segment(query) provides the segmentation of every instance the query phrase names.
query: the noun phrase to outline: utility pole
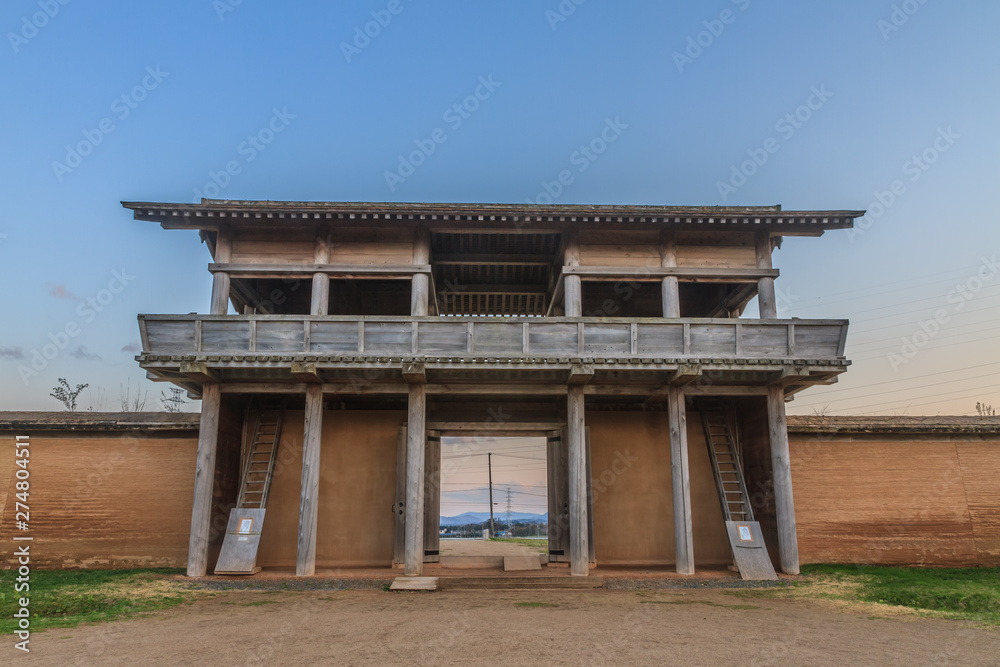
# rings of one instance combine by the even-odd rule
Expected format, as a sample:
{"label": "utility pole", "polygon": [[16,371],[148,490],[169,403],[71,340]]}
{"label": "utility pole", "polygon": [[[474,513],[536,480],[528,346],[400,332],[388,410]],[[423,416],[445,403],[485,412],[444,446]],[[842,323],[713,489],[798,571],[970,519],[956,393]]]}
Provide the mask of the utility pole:
{"label": "utility pole", "polygon": [[508,531],[510,531],[510,535],[513,536],[512,527],[512,494],[511,489],[509,486],[506,490],[506,520]]}
{"label": "utility pole", "polygon": [[493,489],[492,482],[491,452],[488,452],[488,459],[489,481],[489,493],[490,515],[490,537],[492,538],[495,536],[494,527]]}

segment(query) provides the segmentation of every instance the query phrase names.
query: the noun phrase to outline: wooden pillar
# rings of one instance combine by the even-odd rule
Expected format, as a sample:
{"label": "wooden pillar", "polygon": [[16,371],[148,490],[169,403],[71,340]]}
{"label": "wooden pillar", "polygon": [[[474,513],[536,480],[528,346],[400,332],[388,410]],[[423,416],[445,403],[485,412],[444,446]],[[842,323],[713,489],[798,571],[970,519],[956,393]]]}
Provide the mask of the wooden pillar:
{"label": "wooden pillar", "polygon": [[320,468],[320,453],[322,436],[323,404],[322,387],[318,384],[308,384],[306,391],[303,443],[299,523],[296,568],[296,576],[312,576],[315,572],[316,548],[316,535],[318,519],[318,495]]}
{"label": "wooden pillar", "polygon": [[783,388],[774,386],[768,386],[767,403],[776,515],[778,534],[781,569],[787,574],[799,574],[799,562],[796,525],[790,465],[790,458]]}
{"label": "wooden pillar", "polygon": [[575,576],[589,576],[588,516],[587,497],[588,490],[587,475],[584,389],[582,385],[570,385],[568,389],[567,403],[568,455],[570,541],[570,573]]}
{"label": "wooden pillar", "polygon": [[[311,315],[323,316],[328,314],[330,293],[330,276],[325,273],[318,272],[313,275],[311,298]],[[329,229],[321,228],[317,236],[314,257],[314,262],[319,265],[329,264],[330,258]]]}
{"label": "wooden pillar", "polygon": [[[219,271],[214,274],[211,298],[210,313],[214,315],[224,315],[228,312],[230,289],[230,277],[227,271]],[[232,231],[227,225],[221,225],[217,233],[214,260],[220,264],[227,264],[231,262],[232,241]]]}
{"label": "wooden pillar", "polygon": [[695,574],[688,452],[685,397],[683,391],[678,387],[671,385],[668,389],[668,410],[674,522],[676,565],[676,570],[678,574],[690,575]]}
{"label": "wooden pillar", "polygon": [[424,562],[439,562],[440,538],[440,516],[441,438],[439,432],[428,432],[426,439],[425,463],[424,509]]}
{"label": "wooden pillar", "polygon": [[216,383],[205,383],[202,388],[202,406],[201,410],[191,526],[190,530],[187,575],[191,577],[205,576],[207,572],[208,551],[219,424],[220,400],[220,386]]}
{"label": "wooden pillar", "polygon": [[[662,279],[662,309],[664,318],[680,318],[679,283],[677,276],[667,276]],[[676,233],[671,230],[663,231],[661,250],[661,267],[677,267],[676,252]]]}
{"label": "wooden pillar", "polygon": [[[582,317],[582,283],[580,275],[564,275],[564,311],[566,317]],[[579,266],[580,258],[578,235],[575,230],[567,231],[567,238],[564,253],[564,266]]]}
{"label": "wooden pillar", "polygon": [[423,532],[425,447],[426,389],[425,384],[411,384],[409,388],[406,454],[407,472],[406,476],[405,535],[404,574],[408,576],[420,576],[423,570],[424,536]]}
{"label": "wooden pillar", "polygon": [[[774,279],[769,277],[758,279],[758,293],[759,315],[761,319],[777,319],[776,297]],[[772,269],[772,263],[770,233],[766,231],[758,231],[755,235],[756,261],[758,269]]]}
{"label": "wooden pillar", "polygon": [[[411,293],[411,316],[427,316],[429,312],[430,283],[428,274],[422,273],[413,275]],[[430,263],[430,234],[426,227],[417,227],[414,233],[413,258],[413,265],[425,265]]]}

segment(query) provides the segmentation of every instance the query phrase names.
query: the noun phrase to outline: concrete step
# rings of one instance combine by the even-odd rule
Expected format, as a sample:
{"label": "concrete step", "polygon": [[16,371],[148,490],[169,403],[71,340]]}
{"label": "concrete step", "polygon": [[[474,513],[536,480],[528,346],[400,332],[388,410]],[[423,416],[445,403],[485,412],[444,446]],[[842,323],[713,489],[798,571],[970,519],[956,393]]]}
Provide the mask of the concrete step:
{"label": "concrete step", "polygon": [[390,586],[390,591],[434,591],[439,589],[439,579],[436,577],[409,577],[403,576],[395,579]]}
{"label": "concrete step", "polygon": [[524,576],[509,575],[499,576],[441,577],[438,583],[438,590],[527,590],[554,589],[588,589],[603,588],[604,582],[602,577],[589,576],[585,577],[561,576]]}
{"label": "concrete step", "polygon": [[503,568],[505,572],[515,571],[542,570],[542,561],[543,555],[529,555],[527,556],[504,556],[503,563]]}

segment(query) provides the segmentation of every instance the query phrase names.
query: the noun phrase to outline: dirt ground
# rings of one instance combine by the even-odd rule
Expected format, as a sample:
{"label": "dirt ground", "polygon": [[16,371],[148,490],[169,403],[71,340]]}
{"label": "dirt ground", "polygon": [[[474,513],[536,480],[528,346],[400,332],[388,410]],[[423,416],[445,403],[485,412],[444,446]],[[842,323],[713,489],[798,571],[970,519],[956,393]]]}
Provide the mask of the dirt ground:
{"label": "dirt ground", "polygon": [[[874,616],[871,607],[843,607],[822,600],[743,598],[719,590],[617,591],[461,591],[426,593],[393,593],[370,591],[222,592],[196,599],[192,604],[125,621],[32,634],[30,655],[19,654],[18,664],[71,665],[254,665],[258,664],[501,665],[717,665],[724,661],[740,664],[919,665],[928,664],[993,665],[1000,654],[1000,630],[957,621],[906,615]],[[12,641],[0,650],[0,662],[14,663]]]}
{"label": "dirt ground", "polygon": [[469,540],[441,539],[440,544],[440,555],[455,556],[515,556],[534,555],[544,551],[544,549],[539,549],[512,542],[502,542],[479,540]]}

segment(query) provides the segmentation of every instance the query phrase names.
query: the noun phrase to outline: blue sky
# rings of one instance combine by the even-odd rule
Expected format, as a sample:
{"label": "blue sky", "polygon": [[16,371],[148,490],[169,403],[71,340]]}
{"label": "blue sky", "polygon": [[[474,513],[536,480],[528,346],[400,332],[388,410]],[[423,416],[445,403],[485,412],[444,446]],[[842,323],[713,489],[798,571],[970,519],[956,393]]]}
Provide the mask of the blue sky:
{"label": "blue sky", "polygon": [[[1000,406],[1000,347],[993,326],[1000,306],[1000,276],[992,262],[1000,247],[992,194],[1000,175],[998,3],[969,1],[793,3],[750,0],[683,3],[566,1],[286,3],[229,0],[146,3],[13,0],[0,9],[0,56],[3,211],[0,215],[0,255],[7,305],[0,327],[0,408],[58,409],[48,393],[59,377],[92,385],[80,398],[84,410],[102,389],[107,409],[117,409],[121,384],[149,389],[149,407],[158,408],[161,385],[147,384],[133,359],[137,313],[207,312],[210,283],[207,253],[195,235],[133,221],[119,200],[193,201],[199,192],[230,199],[515,202],[536,199],[563,169],[574,179],[555,199],[560,203],[782,205],[787,209],[869,209],[862,233],[833,233],[821,239],[788,239],[776,256],[782,316],[851,318],[851,370],[839,385],[801,395],[793,412],[971,413],[978,399]],[[37,375],[18,370],[69,326],[75,333]],[[582,159],[578,151],[610,125],[617,129],[603,153]],[[411,174],[398,160],[431,141],[435,148]],[[479,93],[463,117],[448,111]]]}

